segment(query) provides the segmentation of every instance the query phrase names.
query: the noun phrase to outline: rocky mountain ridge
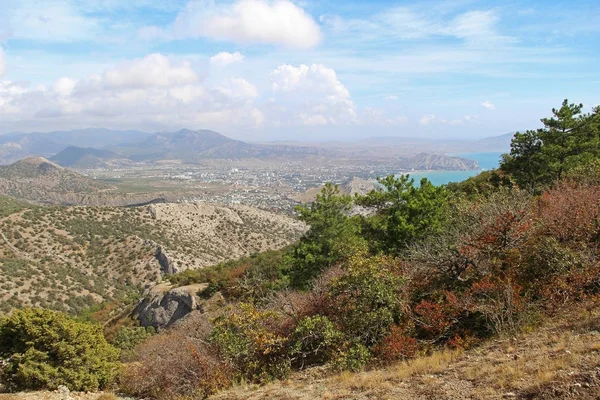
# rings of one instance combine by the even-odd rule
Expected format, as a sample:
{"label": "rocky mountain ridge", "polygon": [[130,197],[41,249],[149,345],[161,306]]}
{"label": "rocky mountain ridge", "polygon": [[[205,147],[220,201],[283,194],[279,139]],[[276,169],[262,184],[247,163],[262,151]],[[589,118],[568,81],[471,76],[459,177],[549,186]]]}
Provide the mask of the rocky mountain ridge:
{"label": "rocky mountain ridge", "polygon": [[252,159],[269,160],[287,160],[367,162],[382,161],[397,163],[400,168],[418,169],[422,167],[422,156],[414,153],[439,154],[430,156],[425,165],[430,169],[476,169],[476,164],[444,155],[445,153],[467,148],[471,151],[498,146],[495,151],[506,151],[507,136],[474,142],[442,141],[408,138],[372,138],[357,142],[323,143],[251,143],[232,139],[214,131],[182,129],[176,132],[162,132],[151,134],[138,131],[116,131],[97,129],[75,131],[42,133],[0,135],[0,163],[9,163],[30,155],[54,156],[61,165],[82,168],[93,168],[117,165],[128,165],[134,162],[153,163],[166,160],[175,160],[186,163],[196,163],[203,160],[225,159],[230,160]]}

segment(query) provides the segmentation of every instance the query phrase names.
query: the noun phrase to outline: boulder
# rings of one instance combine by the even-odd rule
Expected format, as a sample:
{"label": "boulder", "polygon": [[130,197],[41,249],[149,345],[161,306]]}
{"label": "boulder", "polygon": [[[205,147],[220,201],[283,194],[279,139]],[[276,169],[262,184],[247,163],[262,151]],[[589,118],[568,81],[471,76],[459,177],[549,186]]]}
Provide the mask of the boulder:
{"label": "boulder", "polygon": [[179,270],[176,262],[173,261],[163,248],[159,246],[156,251],[155,256],[161,267],[162,272],[167,275],[171,275],[179,272]]}
{"label": "boulder", "polygon": [[148,291],[134,309],[133,314],[134,318],[139,320],[141,325],[145,327],[152,326],[156,329],[166,328],[170,326],[193,311],[200,309],[200,305],[196,297],[196,293],[203,288],[198,285],[194,285],[170,289],[163,285],[160,285]]}

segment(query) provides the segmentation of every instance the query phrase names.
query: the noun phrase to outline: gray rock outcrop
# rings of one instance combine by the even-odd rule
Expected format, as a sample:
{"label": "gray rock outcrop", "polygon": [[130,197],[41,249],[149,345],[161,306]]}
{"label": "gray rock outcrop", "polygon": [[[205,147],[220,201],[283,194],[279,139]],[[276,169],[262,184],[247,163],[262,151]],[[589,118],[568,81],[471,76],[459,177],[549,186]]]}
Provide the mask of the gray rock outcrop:
{"label": "gray rock outcrop", "polygon": [[196,294],[199,289],[196,284],[194,287],[182,287],[164,291],[157,288],[150,290],[138,304],[133,312],[133,316],[140,321],[140,324],[145,327],[152,326],[157,329],[166,328],[170,326],[193,311],[198,310],[200,307],[196,298]]}
{"label": "gray rock outcrop", "polygon": [[177,267],[177,263],[172,260],[162,247],[159,246],[156,251],[155,256],[158,262],[161,267],[162,272],[167,275],[171,275],[180,271]]}

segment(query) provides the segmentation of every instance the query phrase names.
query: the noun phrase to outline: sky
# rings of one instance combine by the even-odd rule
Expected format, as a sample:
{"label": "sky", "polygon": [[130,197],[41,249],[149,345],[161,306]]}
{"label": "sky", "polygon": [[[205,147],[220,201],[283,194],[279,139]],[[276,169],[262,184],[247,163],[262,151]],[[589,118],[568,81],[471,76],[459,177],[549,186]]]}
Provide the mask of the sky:
{"label": "sky", "polygon": [[600,102],[600,4],[598,0],[564,1],[542,0],[499,1],[283,0],[0,0],[0,133],[59,130],[98,127],[152,131],[172,131],[182,128],[215,130],[233,138],[245,140],[352,140],[373,136],[398,136],[477,139],[540,126],[539,118],[546,117],[565,98],[584,105],[587,111]]}

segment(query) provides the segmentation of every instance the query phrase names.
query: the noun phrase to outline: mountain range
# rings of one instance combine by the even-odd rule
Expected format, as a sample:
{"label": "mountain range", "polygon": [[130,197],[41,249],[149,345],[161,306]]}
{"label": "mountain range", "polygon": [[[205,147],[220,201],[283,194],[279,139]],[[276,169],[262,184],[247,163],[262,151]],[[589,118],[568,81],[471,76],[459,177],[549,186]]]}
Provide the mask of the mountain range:
{"label": "mountain range", "polygon": [[374,137],[355,142],[319,143],[306,144],[298,142],[251,143],[229,138],[215,131],[182,129],[176,132],[161,132],[152,134],[136,130],[122,131],[103,129],[85,129],[69,131],[58,131],[46,133],[17,133],[0,135],[0,164],[7,164],[29,156],[43,156],[64,167],[77,168],[102,168],[140,163],[151,163],[164,160],[176,160],[186,163],[193,163],[214,159],[308,160],[329,162],[336,160],[348,162],[364,162],[381,161],[397,163],[401,168],[424,169],[476,169],[478,165],[458,157],[449,157],[446,153],[507,151],[513,134],[492,137],[473,142],[422,138],[396,137]]}

